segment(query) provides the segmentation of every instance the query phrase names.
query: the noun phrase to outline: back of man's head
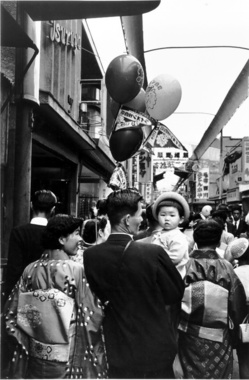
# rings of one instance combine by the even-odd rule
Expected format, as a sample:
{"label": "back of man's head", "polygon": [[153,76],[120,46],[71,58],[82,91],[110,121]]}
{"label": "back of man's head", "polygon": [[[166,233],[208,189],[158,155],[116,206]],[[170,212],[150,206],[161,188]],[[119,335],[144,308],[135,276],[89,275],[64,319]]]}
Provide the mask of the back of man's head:
{"label": "back of man's head", "polygon": [[118,225],[123,217],[127,214],[133,215],[137,212],[138,208],[138,203],[143,199],[141,194],[139,193],[137,189],[129,188],[128,189],[116,190],[109,194],[106,205],[107,207],[107,214],[110,221],[111,226]]}
{"label": "back of man's head", "polygon": [[44,213],[48,216],[52,211],[57,202],[57,198],[53,192],[49,190],[40,190],[35,192],[33,197],[32,198],[32,207],[35,214]]}
{"label": "back of man's head", "polygon": [[193,234],[194,241],[197,243],[198,248],[205,247],[216,247],[219,245],[222,233],[222,226],[216,221],[212,219],[207,219],[209,220],[202,220],[198,222]]}

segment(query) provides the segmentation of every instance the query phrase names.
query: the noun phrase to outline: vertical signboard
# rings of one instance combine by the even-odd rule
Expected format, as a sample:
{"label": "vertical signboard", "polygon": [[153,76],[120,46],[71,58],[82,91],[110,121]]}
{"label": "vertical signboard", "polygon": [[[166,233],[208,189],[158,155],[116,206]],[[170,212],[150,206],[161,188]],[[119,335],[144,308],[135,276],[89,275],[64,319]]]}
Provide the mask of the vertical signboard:
{"label": "vertical signboard", "polygon": [[243,159],[242,167],[242,171],[244,174],[243,182],[244,181],[249,181],[249,137],[244,137],[242,141],[242,161]]}
{"label": "vertical signboard", "polygon": [[196,174],[196,199],[208,199],[209,197],[209,168],[201,168]]}
{"label": "vertical signboard", "polygon": [[139,161],[139,189],[147,203],[151,203],[152,189],[153,174],[152,171],[152,162],[150,154],[146,152],[142,151],[139,155],[138,157]]}

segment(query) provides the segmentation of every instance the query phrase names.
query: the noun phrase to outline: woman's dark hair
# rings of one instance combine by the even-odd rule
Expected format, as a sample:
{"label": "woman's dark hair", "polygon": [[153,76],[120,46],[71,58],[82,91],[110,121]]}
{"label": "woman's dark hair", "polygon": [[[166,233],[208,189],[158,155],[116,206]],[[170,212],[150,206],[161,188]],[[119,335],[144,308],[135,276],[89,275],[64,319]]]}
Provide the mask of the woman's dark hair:
{"label": "woman's dark hair", "polygon": [[97,234],[99,230],[104,230],[107,224],[108,220],[104,217],[100,218],[87,220],[84,225],[82,237],[85,243],[89,244],[93,244],[96,242],[97,238]]}
{"label": "woman's dark hair", "polygon": [[66,237],[72,233],[78,228],[82,226],[83,219],[68,215],[63,214],[59,214],[49,219],[49,220],[47,225],[43,233],[42,238],[42,244],[45,249],[60,249],[61,247],[59,240],[60,237]]}
{"label": "woman's dark hair", "polygon": [[219,245],[222,233],[223,230],[221,225],[214,220],[213,219],[210,219],[206,220],[200,220],[194,230],[193,235],[194,241],[198,244],[198,248]]}
{"label": "woman's dark hair", "polygon": [[110,193],[107,199],[107,214],[109,219],[112,226],[118,225],[123,217],[128,214],[133,215],[137,212],[138,208],[138,203],[144,199],[137,189],[127,188],[129,189],[117,190]]}
{"label": "woman's dark hair", "polygon": [[211,215],[212,219],[218,222],[222,227],[223,230],[225,228],[226,218],[227,220],[227,215],[225,211],[223,210],[217,210],[211,213],[213,214]]}
{"label": "woman's dark hair", "polygon": [[97,202],[96,207],[98,210],[98,216],[102,216],[107,214],[107,199],[99,199]]}
{"label": "woman's dark hair", "polygon": [[225,210],[219,209],[221,210],[217,210],[213,211],[211,215],[213,219],[218,218],[222,219],[224,222],[225,224],[227,217],[227,212]]}

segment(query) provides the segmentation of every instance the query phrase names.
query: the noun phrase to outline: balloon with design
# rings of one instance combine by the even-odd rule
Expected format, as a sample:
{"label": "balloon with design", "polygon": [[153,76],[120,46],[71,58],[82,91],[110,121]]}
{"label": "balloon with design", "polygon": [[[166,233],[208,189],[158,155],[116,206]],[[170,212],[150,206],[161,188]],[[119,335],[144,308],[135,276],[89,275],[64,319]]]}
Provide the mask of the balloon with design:
{"label": "balloon with design", "polygon": [[129,102],[137,96],[141,89],[143,85],[144,81],[144,71],[141,64],[133,55],[123,54],[113,59],[110,63],[107,69],[105,77],[106,86],[109,94],[117,103],[122,104]]}
{"label": "balloon with design", "polygon": [[182,94],[181,86],[178,80],[172,76],[167,74],[160,74],[151,81],[148,86],[146,90],[145,103],[147,111],[151,117],[157,120],[163,120],[170,116],[174,112],[178,106],[180,102]]}

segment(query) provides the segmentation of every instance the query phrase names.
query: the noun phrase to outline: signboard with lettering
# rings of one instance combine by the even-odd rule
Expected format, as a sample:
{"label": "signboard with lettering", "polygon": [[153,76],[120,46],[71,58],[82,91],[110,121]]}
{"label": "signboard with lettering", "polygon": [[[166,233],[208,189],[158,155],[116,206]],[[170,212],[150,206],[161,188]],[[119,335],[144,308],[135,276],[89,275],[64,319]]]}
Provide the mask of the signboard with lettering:
{"label": "signboard with lettering", "polygon": [[242,168],[244,175],[243,181],[249,181],[249,137],[244,137],[242,141],[242,158],[243,162],[242,164]]}
{"label": "signboard with lettering", "polygon": [[63,45],[68,46],[72,48],[74,52],[77,50],[81,50],[81,36],[74,32],[58,22],[54,21],[51,21],[50,38],[51,41],[57,41],[55,42],[60,43]]}
{"label": "signboard with lettering", "polygon": [[196,174],[196,199],[208,199],[209,197],[209,168],[201,168]]}
{"label": "signboard with lettering", "polygon": [[146,202],[149,203],[151,202],[151,199],[149,199],[149,194],[148,190],[150,186],[151,190],[150,194],[152,195],[152,187],[153,177],[152,162],[150,154],[146,152],[142,151],[141,151],[138,157],[139,163],[138,162],[139,172],[139,184],[140,190],[144,198],[147,199]]}

